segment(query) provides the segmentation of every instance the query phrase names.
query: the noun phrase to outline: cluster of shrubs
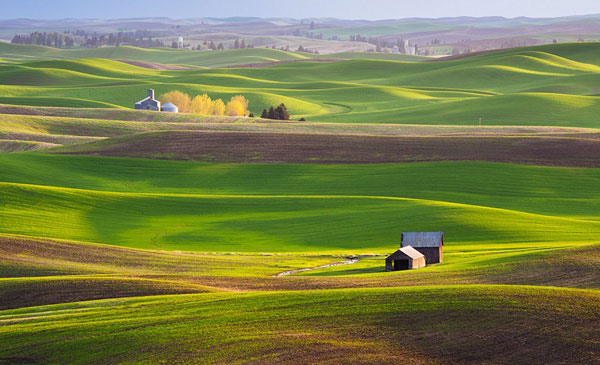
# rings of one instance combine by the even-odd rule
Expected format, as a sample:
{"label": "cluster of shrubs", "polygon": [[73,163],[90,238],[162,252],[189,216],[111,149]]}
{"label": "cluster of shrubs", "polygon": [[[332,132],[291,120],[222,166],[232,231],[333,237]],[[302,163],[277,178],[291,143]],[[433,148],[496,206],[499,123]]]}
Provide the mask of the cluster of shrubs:
{"label": "cluster of shrubs", "polygon": [[[226,104],[222,99],[212,99],[206,94],[198,95],[192,98],[187,93],[175,90],[160,95],[159,99],[162,104],[171,103],[177,106],[180,112],[205,115],[228,116],[241,116],[254,117],[254,114],[248,110],[249,102],[244,96],[240,95],[233,96]],[[276,107],[272,106],[268,109],[264,109],[261,115],[262,119],[283,120],[290,120],[290,115],[285,104],[282,103]]]}
{"label": "cluster of shrubs", "polygon": [[286,106],[283,103],[276,107],[271,106],[268,110],[264,109],[261,115],[261,118],[267,119],[280,120],[290,120],[290,116]]}
{"label": "cluster of shrubs", "polygon": [[225,104],[222,99],[212,99],[206,94],[196,96],[192,99],[188,94],[180,91],[171,91],[160,96],[159,99],[163,104],[170,102],[177,106],[182,113],[188,113],[208,115],[244,116],[255,117],[248,109],[249,102],[244,96],[240,95],[234,96]]}

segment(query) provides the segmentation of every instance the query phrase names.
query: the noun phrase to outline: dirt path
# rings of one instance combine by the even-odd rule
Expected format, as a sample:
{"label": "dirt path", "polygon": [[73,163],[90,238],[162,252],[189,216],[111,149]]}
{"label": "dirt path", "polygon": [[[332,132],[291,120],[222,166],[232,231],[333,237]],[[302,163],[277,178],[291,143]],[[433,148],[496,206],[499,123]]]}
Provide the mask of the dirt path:
{"label": "dirt path", "polygon": [[327,265],[323,265],[311,268],[305,268],[287,271],[280,273],[279,273],[274,276],[286,276],[294,274],[301,272],[311,271],[325,268],[338,266],[354,264],[360,261],[360,258],[353,258],[346,261],[328,264]]}

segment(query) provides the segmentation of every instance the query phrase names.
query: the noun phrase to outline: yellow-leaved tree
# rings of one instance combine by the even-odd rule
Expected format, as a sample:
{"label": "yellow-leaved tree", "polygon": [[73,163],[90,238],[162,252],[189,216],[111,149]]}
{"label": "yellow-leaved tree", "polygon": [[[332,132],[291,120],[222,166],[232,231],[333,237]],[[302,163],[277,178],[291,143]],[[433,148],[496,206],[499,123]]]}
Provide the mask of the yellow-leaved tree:
{"label": "yellow-leaved tree", "polygon": [[177,106],[180,112],[185,113],[189,113],[191,110],[191,99],[189,95],[183,92],[179,91],[170,91],[160,96],[159,99],[163,105],[169,102]]}
{"label": "yellow-leaved tree", "polygon": [[221,99],[217,99],[212,102],[211,111],[209,114],[214,115],[224,115],[226,106],[225,105]]}
{"label": "yellow-leaved tree", "polygon": [[233,96],[227,104],[225,111],[225,115],[232,116],[246,116],[249,114],[248,110],[248,106],[249,102],[245,97],[241,95],[236,95],[238,96]]}
{"label": "yellow-leaved tree", "polygon": [[215,103],[211,99],[207,94],[202,94],[204,95],[199,95],[194,98],[191,103],[191,113],[197,114],[210,115],[212,110],[212,104]]}

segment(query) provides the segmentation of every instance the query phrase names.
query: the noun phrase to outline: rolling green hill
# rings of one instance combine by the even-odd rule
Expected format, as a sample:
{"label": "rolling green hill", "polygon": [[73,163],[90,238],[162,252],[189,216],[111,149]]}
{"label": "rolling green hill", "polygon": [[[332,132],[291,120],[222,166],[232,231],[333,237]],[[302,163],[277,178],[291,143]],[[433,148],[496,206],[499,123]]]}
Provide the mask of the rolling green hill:
{"label": "rolling green hill", "polygon": [[[215,251],[277,252],[320,251],[337,253],[383,251],[395,246],[401,230],[428,230],[434,222],[436,228],[447,231],[450,250],[473,246],[480,250],[510,244],[525,247],[565,247],[593,241],[600,228],[597,206],[598,175],[595,169],[564,169],[479,163],[453,163],[359,166],[257,165],[222,165],[80,157],[13,154],[0,157],[3,200],[1,231],[8,233],[114,244],[132,247],[210,252]],[[61,227],[46,226],[42,222],[61,219]],[[579,191],[566,193],[575,180]],[[559,233],[569,231],[568,238]],[[319,176],[329,176],[320,182]]]}
{"label": "rolling green hill", "polygon": [[[568,44],[508,50],[437,62],[405,62],[394,55],[338,55],[348,61],[312,62],[307,56],[262,49],[219,52],[138,49],[126,47],[66,51],[0,44],[0,228],[0,363],[189,363],[376,363],[385,360],[395,363],[530,364],[598,362],[600,263],[600,110],[599,95],[600,67],[598,43]],[[161,94],[175,89],[227,99],[233,95],[245,94],[254,113],[284,101],[295,118],[307,117],[309,122],[273,121],[256,118],[157,113],[131,110],[132,104],[145,96],[149,87]],[[444,231],[444,261],[419,270],[384,272],[384,258],[398,248],[402,231]],[[200,68],[272,61],[270,65],[235,68]],[[176,71],[150,62],[191,66]],[[106,58],[143,61],[142,67]]]}
{"label": "rolling green hill", "polygon": [[[0,72],[5,80],[0,89],[0,102],[31,105],[64,106],[118,106],[127,108],[144,95],[147,88],[154,87],[158,94],[173,90],[180,90],[193,94],[208,93],[211,97],[227,99],[236,94],[246,95],[250,102],[250,109],[257,115],[267,106],[285,103],[296,118],[332,122],[477,125],[481,117],[483,125],[516,125],[598,127],[596,115],[600,113],[597,84],[600,79],[600,62],[594,57],[600,46],[596,43],[566,44],[500,51],[451,61],[410,63],[387,60],[358,59],[331,63],[315,62],[287,63],[264,68],[221,69],[165,71],[146,69],[104,59],[54,60],[0,65]],[[247,63],[239,53],[240,59],[233,50],[231,56],[242,63]]]}
{"label": "rolling green hill", "polygon": [[15,60],[64,59],[80,59],[95,58],[118,59],[180,65],[210,67],[288,60],[303,59],[307,57],[298,54],[263,48],[206,52],[173,49],[169,48],[148,49],[126,46],[100,48],[67,50],[31,45],[18,45],[6,43],[0,43],[0,52],[3,58]]}

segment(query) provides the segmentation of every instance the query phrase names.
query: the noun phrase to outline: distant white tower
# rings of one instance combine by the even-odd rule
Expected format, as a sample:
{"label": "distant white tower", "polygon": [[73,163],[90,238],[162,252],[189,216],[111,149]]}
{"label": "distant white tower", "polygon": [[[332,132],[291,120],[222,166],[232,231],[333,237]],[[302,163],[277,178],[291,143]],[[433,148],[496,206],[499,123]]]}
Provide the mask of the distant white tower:
{"label": "distant white tower", "polygon": [[184,46],[184,40],[182,36],[180,34],[177,41],[177,44],[178,48],[182,49]]}

